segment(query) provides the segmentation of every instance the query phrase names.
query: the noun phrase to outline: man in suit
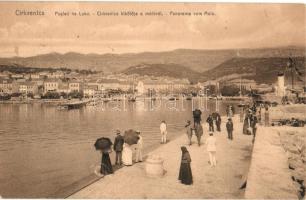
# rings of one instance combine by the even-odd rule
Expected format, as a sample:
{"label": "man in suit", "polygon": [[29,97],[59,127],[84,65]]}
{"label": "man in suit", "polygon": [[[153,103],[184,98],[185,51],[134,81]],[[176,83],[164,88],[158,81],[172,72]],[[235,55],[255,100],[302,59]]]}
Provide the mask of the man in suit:
{"label": "man in suit", "polygon": [[211,114],[210,114],[207,119],[206,121],[209,125],[209,131],[214,132],[213,118]]}
{"label": "man in suit", "polygon": [[228,134],[228,139],[233,140],[233,132],[232,134],[233,130],[233,123],[231,118],[229,118],[227,124],[226,122],[226,126]]}
{"label": "man in suit", "polygon": [[221,132],[221,117],[219,113],[216,113],[216,119],[215,117],[216,123],[216,125],[217,131]]}
{"label": "man in suit", "polygon": [[116,133],[117,135],[114,142],[114,147],[113,145],[114,150],[116,153],[116,160],[115,164],[121,165],[122,163],[122,153],[124,141],[124,139],[119,130],[116,130]]}
{"label": "man in suit", "polygon": [[195,127],[195,124],[200,124],[201,122],[201,114],[202,114],[201,110],[197,108],[197,110],[196,108],[193,112],[194,124]]}

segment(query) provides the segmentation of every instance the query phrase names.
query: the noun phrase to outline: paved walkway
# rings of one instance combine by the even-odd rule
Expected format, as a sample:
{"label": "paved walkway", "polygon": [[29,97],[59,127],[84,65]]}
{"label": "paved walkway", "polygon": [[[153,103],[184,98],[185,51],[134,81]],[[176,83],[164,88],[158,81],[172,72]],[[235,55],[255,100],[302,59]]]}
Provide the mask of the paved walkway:
{"label": "paved walkway", "polygon": [[[297,192],[294,187],[292,181],[290,172],[288,168],[288,159],[286,155],[285,151],[281,143],[279,133],[271,127],[265,127],[259,126],[257,135],[253,150],[252,160],[248,177],[247,190],[246,188],[245,196],[246,198],[257,199],[297,199]],[[284,126],[283,129],[287,129]]]}
{"label": "paved walkway", "polygon": [[[211,168],[208,162],[209,158],[206,149],[206,145],[198,146],[195,137],[193,137],[193,146],[187,146],[187,136],[184,134],[178,138],[158,148],[150,153],[161,156],[164,160],[164,167],[167,172],[163,178],[150,178],[145,175],[145,162],[134,165],[130,167],[125,167],[119,170],[113,175],[109,175],[103,178],[71,196],[70,198],[244,198],[244,190],[239,190],[248,171],[251,156],[252,142],[251,144],[252,136],[247,136],[242,134],[242,125],[239,121],[239,117],[234,117],[234,141],[228,140],[225,128],[225,118],[222,119],[221,133],[216,133],[217,141],[217,167]],[[193,185],[187,186],[182,184],[178,181],[178,177],[181,155],[180,146],[186,145],[190,153],[192,161],[191,165],[194,181]],[[203,144],[207,136],[207,126],[205,126],[204,138],[201,139]]]}

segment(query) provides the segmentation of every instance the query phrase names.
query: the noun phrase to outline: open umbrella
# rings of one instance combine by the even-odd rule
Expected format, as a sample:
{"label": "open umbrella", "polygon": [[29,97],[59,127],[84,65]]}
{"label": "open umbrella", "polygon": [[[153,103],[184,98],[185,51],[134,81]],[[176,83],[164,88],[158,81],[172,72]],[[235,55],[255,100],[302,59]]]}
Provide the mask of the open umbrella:
{"label": "open umbrella", "polygon": [[105,151],[110,149],[112,144],[111,140],[109,138],[101,137],[103,138],[98,138],[95,143],[94,145],[96,149],[97,150],[101,150]]}
{"label": "open umbrella", "polygon": [[124,142],[130,145],[137,144],[139,138],[137,132],[135,130],[131,129],[124,132]]}

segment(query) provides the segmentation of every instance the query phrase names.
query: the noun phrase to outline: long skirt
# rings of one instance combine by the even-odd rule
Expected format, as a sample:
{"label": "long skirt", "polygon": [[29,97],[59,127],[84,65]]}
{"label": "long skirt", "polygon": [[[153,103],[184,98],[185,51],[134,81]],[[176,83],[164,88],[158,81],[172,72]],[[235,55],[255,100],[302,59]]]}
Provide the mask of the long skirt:
{"label": "long skirt", "polygon": [[190,163],[181,163],[179,174],[179,180],[184,184],[189,185],[193,183],[192,171],[191,170]]}
{"label": "long skirt", "polygon": [[109,155],[109,153],[102,153],[102,157],[101,168],[100,170],[101,174],[107,175],[108,174],[112,174],[113,172],[113,170],[111,162]]}
{"label": "long skirt", "polygon": [[132,157],[133,153],[130,147],[126,145],[126,146],[123,147],[122,156],[122,161],[124,165],[128,166],[132,165]]}

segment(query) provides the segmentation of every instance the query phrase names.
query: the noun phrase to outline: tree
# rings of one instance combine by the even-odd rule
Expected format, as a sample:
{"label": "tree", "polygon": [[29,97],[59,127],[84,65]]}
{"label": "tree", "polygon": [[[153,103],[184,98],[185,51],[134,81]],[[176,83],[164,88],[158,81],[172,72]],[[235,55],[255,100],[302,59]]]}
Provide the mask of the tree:
{"label": "tree", "polygon": [[69,93],[68,96],[68,97],[73,98],[79,98],[79,99],[83,98],[84,95],[83,92],[73,91]]}
{"label": "tree", "polygon": [[28,97],[33,99],[34,97],[33,93],[28,93],[27,96]]}
{"label": "tree", "polygon": [[60,95],[62,98],[67,99],[68,98],[68,94],[64,92],[61,92]]}
{"label": "tree", "polygon": [[232,85],[226,85],[222,87],[220,91],[221,91],[222,96],[239,96],[240,89],[239,88],[239,87]]}
{"label": "tree", "polygon": [[22,94],[18,92],[14,92],[16,93],[12,93],[11,96],[12,97],[20,97]]}
{"label": "tree", "polygon": [[44,99],[60,99],[60,94],[56,92],[48,92],[43,96],[41,97]]}

